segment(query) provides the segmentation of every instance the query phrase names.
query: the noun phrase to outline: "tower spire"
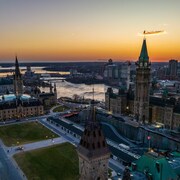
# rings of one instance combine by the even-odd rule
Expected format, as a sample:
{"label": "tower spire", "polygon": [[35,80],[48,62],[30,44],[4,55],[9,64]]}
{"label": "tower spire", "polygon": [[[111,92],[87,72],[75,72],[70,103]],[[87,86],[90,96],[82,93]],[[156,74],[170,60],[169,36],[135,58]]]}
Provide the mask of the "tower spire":
{"label": "tower spire", "polygon": [[18,58],[17,60],[17,56],[16,54],[15,61],[15,76],[18,77],[19,76],[20,78],[21,75],[19,67]]}
{"label": "tower spire", "polygon": [[15,59],[15,71],[13,81],[14,87],[14,91],[16,95],[22,95],[23,93],[23,81],[21,75],[18,61],[17,56],[16,54]]}
{"label": "tower spire", "polygon": [[139,58],[139,61],[142,62],[148,62],[149,61],[148,50],[147,52],[146,38],[144,37],[142,46],[141,51]]}

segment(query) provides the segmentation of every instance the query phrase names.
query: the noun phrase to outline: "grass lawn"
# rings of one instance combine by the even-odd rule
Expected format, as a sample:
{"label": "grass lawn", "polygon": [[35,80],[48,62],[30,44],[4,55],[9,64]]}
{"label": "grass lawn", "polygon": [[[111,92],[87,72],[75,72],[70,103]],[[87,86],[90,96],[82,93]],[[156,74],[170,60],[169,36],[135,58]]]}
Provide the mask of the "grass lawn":
{"label": "grass lawn", "polygon": [[39,123],[37,122],[26,122],[28,123],[23,123],[11,125],[0,127],[0,137],[6,146],[19,145],[32,142],[38,141],[50,138],[57,137],[59,136],[55,134]]}
{"label": "grass lawn", "polygon": [[34,179],[39,180],[37,179],[52,180],[58,179],[61,180],[79,180],[78,156],[74,146],[69,143],[64,143],[62,144],[40,149],[27,152],[24,152],[14,155],[14,158],[25,174],[27,178],[31,180]]}
{"label": "grass lawn", "polygon": [[59,106],[54,109],[53,108],[53,112],[62,112],[69,109],[68,107],[60,105],[61,106]]}

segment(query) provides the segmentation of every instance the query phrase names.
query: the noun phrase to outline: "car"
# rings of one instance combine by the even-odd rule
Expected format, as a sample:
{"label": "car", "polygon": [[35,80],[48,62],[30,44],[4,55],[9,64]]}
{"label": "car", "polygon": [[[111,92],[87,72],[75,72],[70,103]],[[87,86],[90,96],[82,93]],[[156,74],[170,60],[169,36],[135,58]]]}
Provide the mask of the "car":
{"label": "car", "polygon": [[118,171],[117,176],[121,176],[121,173],[119,172]]}
{"label": "car", "polygon": [[17,150],[24,150],[24,147],[22,146],[20,146],[15,149]]}

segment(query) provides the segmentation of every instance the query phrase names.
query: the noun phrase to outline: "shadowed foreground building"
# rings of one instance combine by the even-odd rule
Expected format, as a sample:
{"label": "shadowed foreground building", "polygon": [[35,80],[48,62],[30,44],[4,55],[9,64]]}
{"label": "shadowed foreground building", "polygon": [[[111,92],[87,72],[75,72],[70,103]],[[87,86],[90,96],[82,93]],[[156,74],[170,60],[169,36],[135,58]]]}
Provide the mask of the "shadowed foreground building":
{"label": "shadowed foreground building", "polygon": [[178,152],[174,152],[166,156],[155,152],[148,152],[147,154],[146,152],[143,156],[133,163],[132,164],[132,169],[131,173],[132,173],[134,178],[133,179],[137,180],[141,179],[144,180],[148,179],[149,180],[179,180],[180,176],[180,153]]}
{"label": "shadowed foreground building", "polygon": [[108,179],[108,161],[110,157],[110,152],[109,150],[104,136],[99,123],[96,119],[96,115],[94,105],[92,104],[90,108],[90,110],[86,126],[80,141],[80,143],[77,148],[77,150],[79,158],[79,167],[80,179],[83,180],[87,179],[88,180],[104,180]]}

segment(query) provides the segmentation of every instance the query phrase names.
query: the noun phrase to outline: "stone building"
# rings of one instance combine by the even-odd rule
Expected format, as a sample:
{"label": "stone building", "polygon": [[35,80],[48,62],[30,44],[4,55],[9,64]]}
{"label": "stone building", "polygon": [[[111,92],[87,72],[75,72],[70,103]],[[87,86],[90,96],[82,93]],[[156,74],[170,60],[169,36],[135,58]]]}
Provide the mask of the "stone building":
{"label": "stone building", "polygon": [[155,97],[150,97],[150,105],[149,109],[150,115],[149,121],[152,123],[159,123],[164,125],[165,127],[166,128],[174,130],[178,130],[180,127],[180,105],[178,101],[174,99],[166,99]]}
{"label": "stone building", "polygon": [[27,94],[23,94],[23,85],[22,76],[20,71],[18,61],[16,56],[15,67],[15,71],[13,80],[14,90],[14,94],[5,94],[1,96],[0,97],[0,120],[17,119],[29,117],[34,116],[42,115],[44,114],[44,110],[43,105],[40,100]]}
{"label": "stone building", "polygon": [[3,120],[15,119],[19,119],[29,117],[43,115],[44,113],[44,109],[42,104],[38,99],[30,97],[29,95],[23,94],[19,96],[15,96],[14,94],[8,94],[10,95],[6,95],[0,96],[0,121]]}
{"label": "stone building", "polygon": [[96,113],[94,107],[92,103],[90,110],[86,126],[80,141],[80,143],[77,148],[77,150],[79,158],[79,167],[80,179],[83,180],[87,179],[90,180],[104,180],[108,179],[108,161],[110,157],[110,152],[109,150],[104,136],[98,121],[96,119]]}
{"label": "stone building", "polygon": [[[153,124],[157,123],[162,126],[163,126],[168,129],[177,130],[179,130],[180,126],[180,106],[179,101],[175,100],[175,101],[170,100],[172,99],[162,99],[164,98],[150,96],[149,101],[149,117],[148,122]],[[112,89],[113,88],[108,88],[107,92],[105,94],[105,105],[106,109],[114,114],[121,114],[132,115],[133,117],[134,111],[134,96],[129,94],[129,93],[120,94],[115,94]]]}
{"label": "stone building", "polygon": [[112,88],[108,88],[106,93],[105,94],[105,107],[106,109],[114,114],[124,114],[126,112],[127,104],[127,97],[125,91],[121,90],[119,90],[118,94],[113,93],[113,89]]}
{"label": "stone building", "polygon": [[57,103],[57,92],[56,85],[55,82],[53,87],[51,83],[50,85],[50,89],[49,92],[41,92],[41,91],[38,87],[32,88],[31,93],[31,95],[39,99],[42,104],[43,104],[45,109],[48,109],[54,105],[58,104]]}

